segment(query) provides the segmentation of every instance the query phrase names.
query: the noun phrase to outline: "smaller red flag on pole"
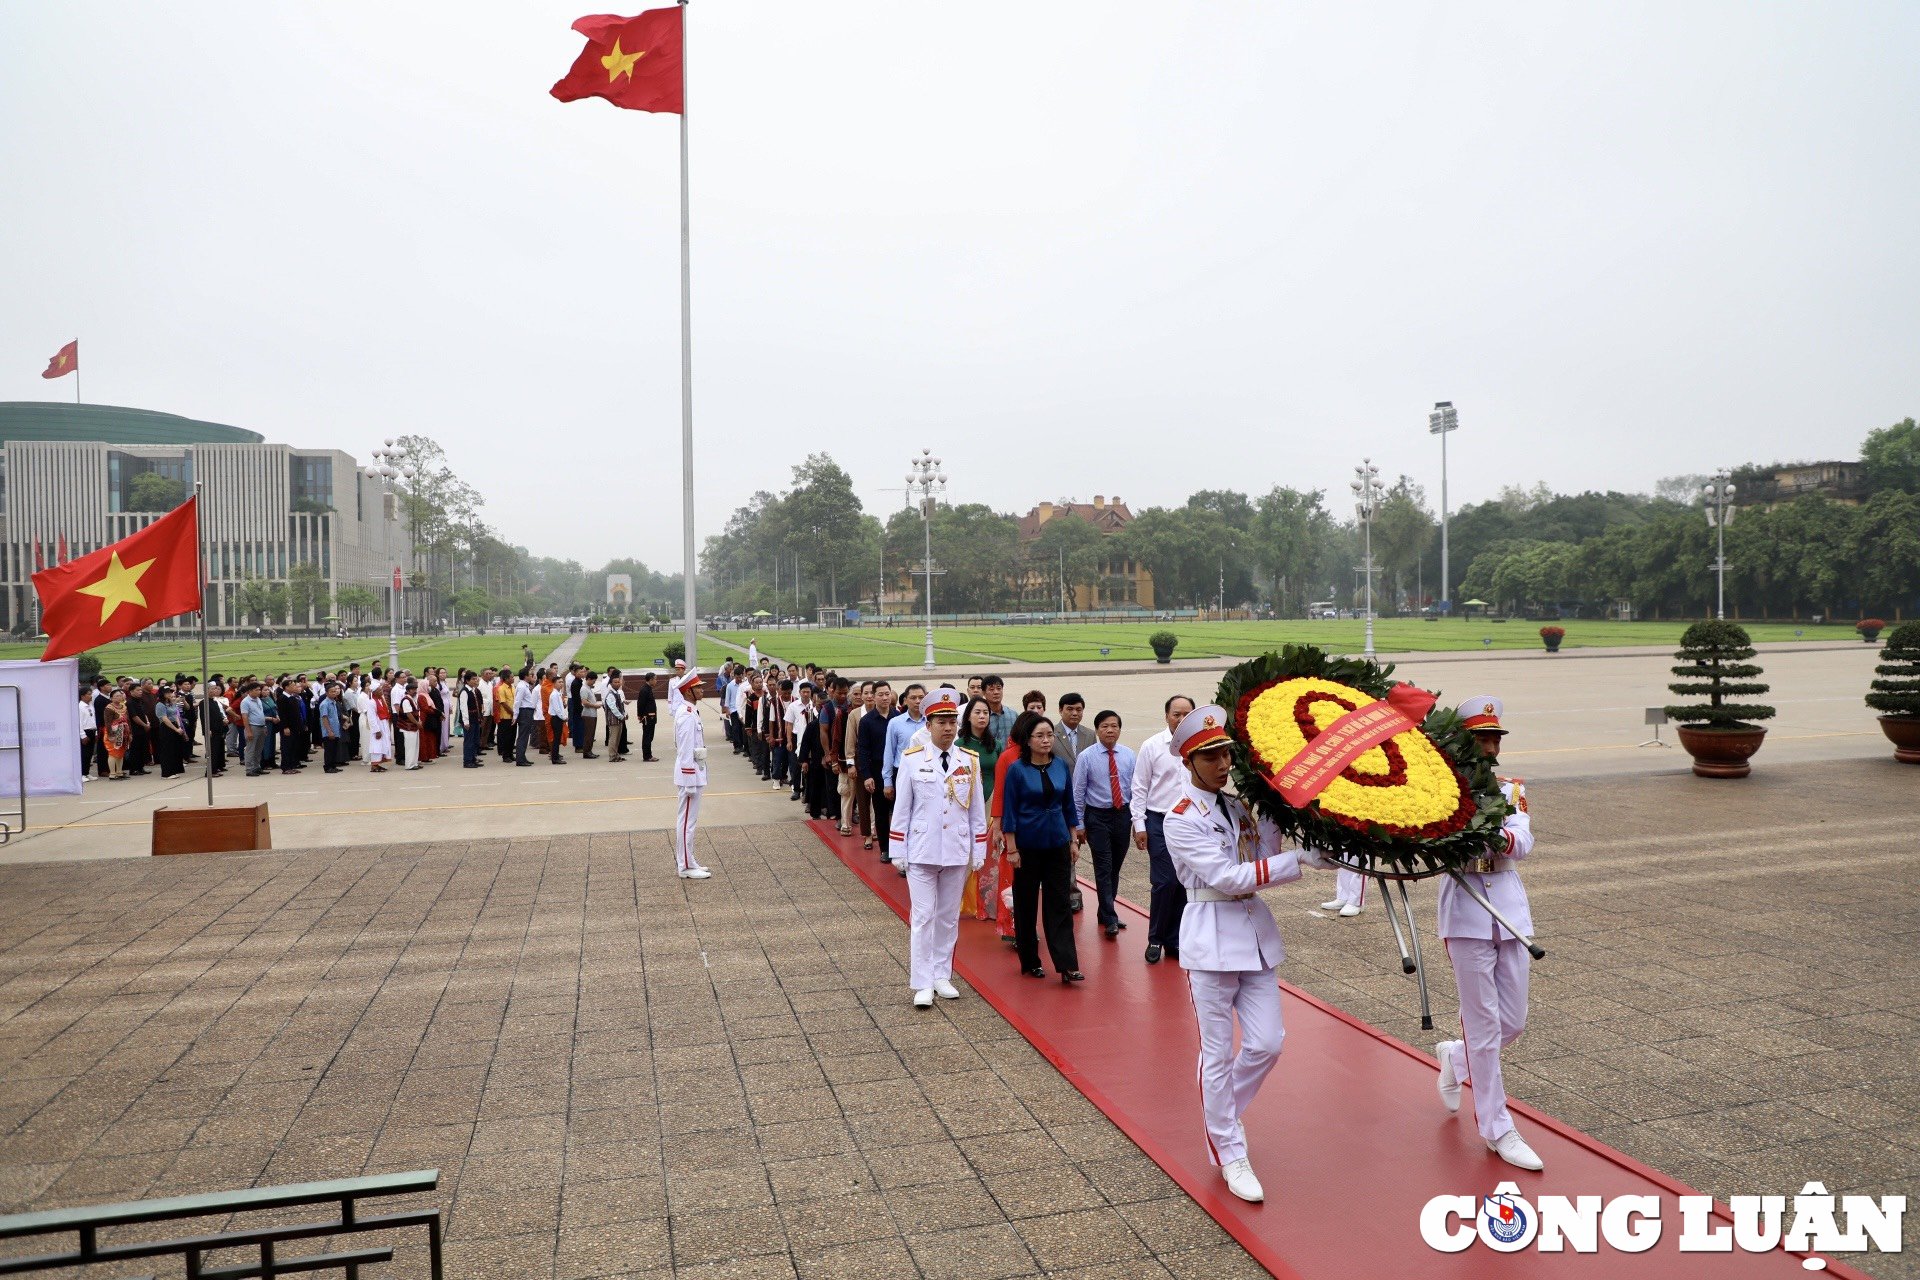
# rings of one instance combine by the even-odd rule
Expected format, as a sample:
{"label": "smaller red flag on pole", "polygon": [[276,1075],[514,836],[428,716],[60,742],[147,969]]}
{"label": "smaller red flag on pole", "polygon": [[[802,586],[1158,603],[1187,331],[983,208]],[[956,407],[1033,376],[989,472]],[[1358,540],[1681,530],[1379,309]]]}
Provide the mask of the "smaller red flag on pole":
{"label": "smaller red flag on pole", "polygon": [[36,572],[44,570],[46,566],[44,560],[41,540],[36,539],[34,543],[34,550],[35,568]]}
{"label": "smaller red flag on pole", "polygon": [[58,536],[56,564],[65,564],[68,559],[68,547],[64,532]]}

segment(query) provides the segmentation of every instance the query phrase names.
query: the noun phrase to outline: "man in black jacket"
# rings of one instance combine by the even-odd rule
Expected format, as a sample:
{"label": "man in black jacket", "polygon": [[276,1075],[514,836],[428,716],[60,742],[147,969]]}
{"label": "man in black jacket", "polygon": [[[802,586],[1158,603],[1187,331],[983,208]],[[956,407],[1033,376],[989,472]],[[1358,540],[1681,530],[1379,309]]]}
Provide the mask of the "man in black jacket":
{"label": "man in black jacket", "polygon": [[890,862],[889,833],[893,803],[880,782],[886,747],[887,728],[893,712],[894,695],[890,685],[884,679],[873,682],[871,701],[858,726],[856,746],[856,765],[863,789],[868,793],[872,811],[872,822],[882,862]]}
{"label": "man in black jacket", "polygon": [[657,703],[652,675],[647,675],[640,683],[634,699],[635,714],[641,729],[641,745],[643,762],[656,762],[653,747],[657,718]]}

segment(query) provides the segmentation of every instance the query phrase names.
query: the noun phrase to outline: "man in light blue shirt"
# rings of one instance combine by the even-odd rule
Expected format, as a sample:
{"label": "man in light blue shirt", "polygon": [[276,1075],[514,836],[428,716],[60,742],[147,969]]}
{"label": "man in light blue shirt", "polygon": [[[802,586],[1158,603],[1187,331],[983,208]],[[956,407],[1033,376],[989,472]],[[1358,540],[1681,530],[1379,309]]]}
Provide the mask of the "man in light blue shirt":
{"label": "man in light blue shirt", "polygon": [[1075,837],[1091,847],[1098,898],[1098,919],[1106,937],[1112,940],[1125,925],[1115,911],[1117,884],[1129,844],[1131,831],[1130,803],[1135,763],[1134,752],[1117,742],[1123,725],[1119,713],[1103,709],[1095,718],[1096,745],[1081,749],[1075,763],[1073,777],[1073,801],[1080,825]]}
{"label": "man in light blue shirt", "polygon": [[886,743],[882,771],[882,785],[889,800],[893,799],[895,774],[899,759],[910,743],[913,734],[925,725],[925,720],[920,710],[925,697],[925,686],[917,683],[908,685],[902,696],[901,712],[888,722]]}

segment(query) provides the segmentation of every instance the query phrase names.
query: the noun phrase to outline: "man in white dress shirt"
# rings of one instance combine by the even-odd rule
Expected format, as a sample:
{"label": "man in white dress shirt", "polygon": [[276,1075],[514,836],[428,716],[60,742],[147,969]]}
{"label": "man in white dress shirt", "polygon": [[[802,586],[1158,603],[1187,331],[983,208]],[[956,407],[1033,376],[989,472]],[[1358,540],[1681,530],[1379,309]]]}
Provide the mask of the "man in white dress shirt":
{"label": "man in white dress shirt", "polygon": [[951,981],[953,953],[957,942],[959,909],[967,875],[984,863],[988,837],[982,773],[983,763],[974,753],[956,744],[961,701],[957,690],[943,687],[926,696],[926,737],[904,750],[894,776],[895,797],[889,836],[908,881],[910,897],[910,974],[916,1008],[930,1008],[936,995],[955,1000],[960,994]]}
{"label": "man in white dress shirt", "polygon": [[1145,957],[1148,964],[1158,963],[1163,955],[1178,959],[1182,913],[1187,895],[1174,873],[1162,831],[1166,813],[1180,800],[1187,770],[1171,746],[1174,730],[1195,707],[1191,699],[1178,694],[1168,699],[1164,707],[1167,729],[1151,736],[1136,754],[1130,808],[1135,848],[1149,852],[1150,896],[1149,924]]}
{"label": "man in white dress shirt", "polygon": [[[1208,1154],[1237,1198],[1262,1201],[1265,1193],[1251,1167],[1242,1118],[1280,1054],[1285,1035],[1276,966],[1286,958],[1277,925],[1256,892],[1301,878],[1301,867],[1326,865],[1312,850],[1282,851],[1280,831],[1269,821],[1255,817],[1239,799],[1224,792],[1233,760],[1227,713],[1217,705],[1188,711],[1172,735],[1173,748],[1187,768],[1181,794],[1163,823],[1166,847],[1187,897],[1180,924],[1179,961],[1188,978],[1201,1044],[1199,1071]],[[1237,1019],[1240,1045],[1234,1046]]]}
{"label": "man in white dress shirt", "polygon": [[710,878],[711,872],[699,863],[694,853],[701,796],[707,781],[707,752],[698,706],[702,694],[699,668],[691,667],[676,674],[669,686],[676,756],[675,781],[678,804],[673,840],[679,878],[701,880]]}
{"label": "man in white dress shirt", "polygon": [[[1518,1133],[1507,1107],[1499,1051],[1519,1037],[1526,1023],[1531,956],[1525,947],[1449,876],[1440,881],[1438,895],[1439,934],[1447,947],[1459,994],[1463,1039],[1440,1042],[1435,1051],[1440,1063],[1438,1091],[1448,1111],[1458,1111],[1462,1083],[1472,1085],[1477,1128],[1486,1145],[1508,1163],[1526,1170],[1541,1170],[1544,1163]],[[1506,845],[1501,853],[1480,859],[1463,869],[1467,879],[1516,928],[1530,936],[1533,930],[1530,905],[1516,865],[1534,849],[1523,779],[1501,777],[1502,790],[1514,811],[1504,821]],[[1504,734],[1501,699],[1479,695],[1461,704],[1456,712],[1490,761],[1496,761]]]}

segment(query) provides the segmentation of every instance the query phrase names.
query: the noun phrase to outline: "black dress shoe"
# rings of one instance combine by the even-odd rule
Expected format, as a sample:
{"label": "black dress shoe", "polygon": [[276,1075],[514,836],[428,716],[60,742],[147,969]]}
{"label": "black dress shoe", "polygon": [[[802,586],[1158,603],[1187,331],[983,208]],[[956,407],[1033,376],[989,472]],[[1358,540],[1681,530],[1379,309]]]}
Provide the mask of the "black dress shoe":
{"label": "black dress shoe", "polygon": [[1022,969],[1023,976],[1031,978],[1042,978],[1046,977],[1044,969],[1038,966]]}
{"label": "black dress shoe", "polygon": [[1115,924],[1103,925],[1103,932],[1105,937],[1110,940],[1117,938],[1119,930],[1119,926]]}
{"label": "black dress shoe", "polygon": [[1076,970],[1065,972],[1059,975],[1063,984],[1068,985],[1078,982],[1085,982],[1085,976],[1083,972]]}
{"label": "black dress shoe", "polygon": [[1145,949],[1145,959],[1147,963],[1152,964],[1160,963],[1165,949],[1158,943],[1149,943]]}

